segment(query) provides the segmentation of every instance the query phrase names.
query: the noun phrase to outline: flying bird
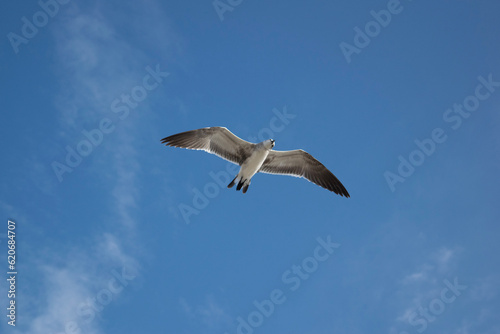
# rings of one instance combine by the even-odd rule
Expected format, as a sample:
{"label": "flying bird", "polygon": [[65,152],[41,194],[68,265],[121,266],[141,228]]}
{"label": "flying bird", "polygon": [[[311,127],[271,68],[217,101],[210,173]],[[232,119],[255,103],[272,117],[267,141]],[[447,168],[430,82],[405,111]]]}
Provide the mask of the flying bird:
{"label": "flying bird", "polygon": [[184,132],[163,138],[161,142],[167,146],[177,147],[196,150],[202,150],[216,155],[224,159],[241,166],[240,171],[233,180],[229,183],[228,188],[232,187],[237,183],[236,191],[242,189],[243,193],[247,192],[252,177],[259,172],[271,174],[279,174],[305,178],[310,181],[341,196],[351,197],[342,184],[325,166],[304,150],[278,151],[272,150],[276,143],[272,138],[259,143],[248,142],[238,137],[224,127],[208,127]]}

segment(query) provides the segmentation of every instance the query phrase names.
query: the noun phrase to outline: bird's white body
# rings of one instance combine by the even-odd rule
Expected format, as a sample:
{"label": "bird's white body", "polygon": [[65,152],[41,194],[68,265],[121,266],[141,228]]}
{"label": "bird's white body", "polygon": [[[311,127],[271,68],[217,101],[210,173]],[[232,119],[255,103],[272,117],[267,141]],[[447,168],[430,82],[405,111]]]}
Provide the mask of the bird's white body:
{"label": "bird's white body", "polygon": [[267,157],[269,153],[270,148],[265,147],[267,141],[263,141],[265,142],[260,143],[256,149],[246,161],[242,165],[238,174],[235,179],[235,182],[241,182],[245,186],[249,185],[252,177],[259,171]]}

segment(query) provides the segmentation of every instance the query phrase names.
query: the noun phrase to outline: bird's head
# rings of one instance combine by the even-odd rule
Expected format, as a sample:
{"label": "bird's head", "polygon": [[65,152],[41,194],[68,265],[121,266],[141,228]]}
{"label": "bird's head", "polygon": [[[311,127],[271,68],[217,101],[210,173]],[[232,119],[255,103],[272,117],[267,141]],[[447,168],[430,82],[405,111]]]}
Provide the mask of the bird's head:
{"label": "bird's head", "polygon": [[275,146],[275,141],[273,139],[269,139],[264,142],[265,147],[270,150]]}

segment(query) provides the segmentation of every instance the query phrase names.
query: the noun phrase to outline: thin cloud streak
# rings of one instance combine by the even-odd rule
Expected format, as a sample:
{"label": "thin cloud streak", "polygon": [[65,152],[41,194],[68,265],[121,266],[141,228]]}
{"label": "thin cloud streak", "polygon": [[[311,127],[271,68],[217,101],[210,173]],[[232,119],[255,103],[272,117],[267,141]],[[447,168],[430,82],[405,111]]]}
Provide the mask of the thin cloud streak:
{"label": "thin cloud streak", "polygon": [[[87,247],[67,251],[63,245],[57,249],[57,264],[45,258],[34,264],[44,288],[29,296],[25,296],[26,300],[33,299],[34,306],[24,320],[29,326],[25,333],[54,333],[63,332],[75,324],[87,333],[101,333],[98,319],[88,321],[78,312],[85,303],[105,287],[113,271],[118,272],[123,266],[135,273],[139,270],[139,260],[122,246],[136,240],[137,205],[140,195],[137,179],[140,168],[134,141],[135,135],[133,122],[128,122],[103,144],[98,149],[102,151],[90,160],[90,168],[103,164],[109,171],[96,176],[113,190],[108,195],[110,206],[108,219],[102,223],[106,232],[102,235],[94,235]],[[119,29],[109,21],[102,7],[97,5],[85,10],[72,3],[68,13],[53,29],[57,59],[57,71],[61,84],[61,89],[54,101],[59,112],[60,138],[63,142],[108,113],[111,100],[136,85],[136,81],[144,76],[144,66],[153,63],[144,53],[125,41],[118,33]],[[166,20],[163,14],[156,12],[155,20]],[[147,100],[141,103],[141,108],[148,108]],[[45,301],[41,303],[34,302],[39,299]],[[154,22],[161,26],[165,25],[161,22]],[[104,313],[98,313],[97,319]]]}

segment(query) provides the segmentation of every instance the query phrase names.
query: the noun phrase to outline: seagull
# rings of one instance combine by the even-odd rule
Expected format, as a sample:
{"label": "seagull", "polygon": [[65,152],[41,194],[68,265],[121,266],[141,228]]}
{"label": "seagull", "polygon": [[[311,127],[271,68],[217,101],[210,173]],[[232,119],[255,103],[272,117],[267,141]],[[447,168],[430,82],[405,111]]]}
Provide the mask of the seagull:
{"label": "seagull", "polygon": [[302,177],[340,196],[351,197],[342,184],[325,166],[304,150],[279,151],[273,150],[276,140],[268,139],[258,143],[251,143],[238,137],[224,127],[207,127],[175,134],[164,138],[160,142],[168,146],[197,150],[202,150],[241,166],[240,171],[227,187],[231,188],[237,183],[236,190],[246,193],[252,178],[258,172],[273,174],[291,175],[297,177]]}

